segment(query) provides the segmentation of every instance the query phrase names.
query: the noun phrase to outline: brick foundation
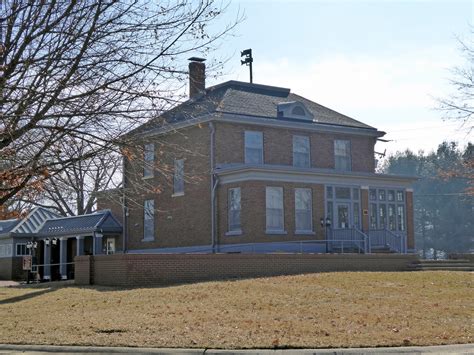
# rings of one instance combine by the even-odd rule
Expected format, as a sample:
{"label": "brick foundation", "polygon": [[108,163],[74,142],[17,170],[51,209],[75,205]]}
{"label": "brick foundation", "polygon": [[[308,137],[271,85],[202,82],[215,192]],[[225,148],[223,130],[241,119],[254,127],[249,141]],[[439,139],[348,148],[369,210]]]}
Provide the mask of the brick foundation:
{"label": "brick foundation", "polygon": [[83,256],[76,257],[76,284],[81,285],[94,284],[98,285],[127,287],[154,286],[215,280],[298,274],[320,272],[345,271],[407,271],[411,263],[417,260],[417,255],[396,255],[384,254],[362,255],[345,254],[341,255],[327,254],[195,254],[191,255],[179,254],[117,254],[113,255]]}

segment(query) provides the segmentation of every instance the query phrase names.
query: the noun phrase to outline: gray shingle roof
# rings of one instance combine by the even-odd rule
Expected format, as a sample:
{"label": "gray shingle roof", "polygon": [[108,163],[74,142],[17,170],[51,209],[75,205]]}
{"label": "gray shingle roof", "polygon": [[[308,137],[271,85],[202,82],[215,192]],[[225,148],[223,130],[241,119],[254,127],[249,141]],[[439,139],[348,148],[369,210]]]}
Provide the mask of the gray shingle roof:
{"label": "gray shingle roof", "polygon": [[206,89],[206,94],[193,100],[189,100],[164,113],[160,116],[139,127],[130,133],[135,134],[145,132],[151,129],[157,128],[165,124],[171,124],[192,119],[217,112],[277,119],[277,105],[286,102],[302,102],[314,117],[315,122],[306,122],[310,124],[326,124],[376,130],[375,128],[298,95],[291,93],[290,89],[235,81],[228,81]]}
{"label": "gray shingle roof", "polygon": [[30,233],[36,233],[46,220],[51,219],[58,218],[59,215],[45,208],[41,207],[36,207],[10,232],[15,233],[21,234]]}
{"label": "gray shingle roof", "polygon": [[10,219],[8,220],[1,220],[0,223],[0,234],[9,232],[22,220],[18,219]]}
{"label": "gray shingle roof", "polygon": [[123,229],[118,221],[114,218],[109,210],[104,210],[91,214],[53,219],[46,221],[42,227],[38,232],[41,235],[46,236],[54,236],[88,233],[96,231],[113,232],[119,232]]}

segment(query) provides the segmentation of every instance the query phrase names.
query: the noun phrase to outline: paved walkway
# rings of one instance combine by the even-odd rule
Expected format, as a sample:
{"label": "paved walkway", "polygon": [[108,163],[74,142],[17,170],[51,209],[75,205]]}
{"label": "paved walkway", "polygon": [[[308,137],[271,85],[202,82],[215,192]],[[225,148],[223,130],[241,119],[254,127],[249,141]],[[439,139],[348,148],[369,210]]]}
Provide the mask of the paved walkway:
{"label": "paved walkway", "polygon": [[20,283],[15,281],[10,281],[0,280],[0,287],[9,287],[16,286],[20,285]]}
{"label": "paved walkway", "polygon": [[199,354],[206,355],[231,354],[238,355],[275,355],[279,354],[286,355],[295,354],[299,355],[320,354],[346,355],[349,354],[433,354],[474,354],[474,344],[419,347],[415,346],[411,347],[360,348],[338,349],[302,349],[280,350],[227,350],[205,349],[173,349],[114,347],[93,347],[71,346],[51,346],[29,345],[16,345],[0,344],[0,354],[13,354],[17,353],[30,354],[47,354],[52,353],[57,354],[91,354],[95,353],[112,354],[148,354],[195,355]]}

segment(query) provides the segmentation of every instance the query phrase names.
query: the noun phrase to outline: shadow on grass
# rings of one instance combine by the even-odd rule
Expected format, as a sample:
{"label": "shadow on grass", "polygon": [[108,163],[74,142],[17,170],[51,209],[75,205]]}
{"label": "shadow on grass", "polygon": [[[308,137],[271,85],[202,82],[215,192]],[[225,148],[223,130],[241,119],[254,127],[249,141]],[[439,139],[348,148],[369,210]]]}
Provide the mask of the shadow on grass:
{"label": "shadow on grass", "polygon": [[17,296],[9,298],[2,300],[0,300],[0,305],[14,303],[33,298],[53,291],[55,290],[51,288],[47,288],[45,289],[41,289],[37,291],[28,293],[20,296]]}

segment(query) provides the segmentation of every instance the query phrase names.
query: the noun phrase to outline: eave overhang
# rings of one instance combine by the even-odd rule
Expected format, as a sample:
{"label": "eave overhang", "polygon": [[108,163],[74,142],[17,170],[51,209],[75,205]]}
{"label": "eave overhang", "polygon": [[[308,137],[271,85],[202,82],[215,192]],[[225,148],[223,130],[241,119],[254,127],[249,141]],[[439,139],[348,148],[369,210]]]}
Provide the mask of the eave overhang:
{"label": "eave overhang", "polygon": [[193,126],[209,122],[222,122],[270,127],[330,133],[357,135],[364,136],[368,136],[376,138],[384,136],[386,133],[373,128],[366,128],[315,122],[310,122],[303,120],[295,120],[283,119],[275,117],[257,116],[242,115],[233,113],[218,112],[208,114],[170,124],[166,124],[160,127],[136,135],[135,137],[146,138],[152,136],[161,135]]}
{"label": "eave overhang", "polygon": [[381,174],[360,172],[350,172],[336,171],[331,169],[297,168],[290,166],[268,165],[253,165],[238,164],[218,167],[214,172],[218,175],[220,184],[227,184],[248,181],[266,181],[285,182],[346,185],[361,186],[385,187],[404,188],[410,188],[419,178],[413,176]]}

